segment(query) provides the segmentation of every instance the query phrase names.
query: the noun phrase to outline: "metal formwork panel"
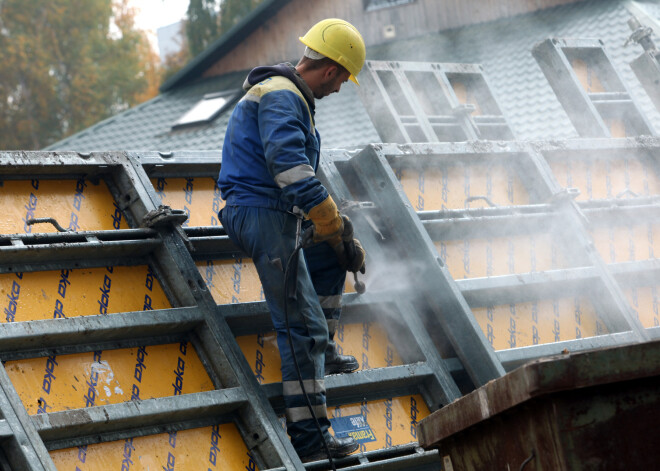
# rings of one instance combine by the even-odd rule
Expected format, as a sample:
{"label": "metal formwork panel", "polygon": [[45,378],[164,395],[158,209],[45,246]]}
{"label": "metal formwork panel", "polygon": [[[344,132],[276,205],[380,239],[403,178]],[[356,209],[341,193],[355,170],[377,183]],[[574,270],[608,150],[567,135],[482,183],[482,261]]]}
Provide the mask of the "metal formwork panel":
{"label": "metal formwork panel", "polygon": [[[658,190],[657,144],[656,140],[586,141],[559,144],[541,143],[504,143],[487,147],[468,144],[386,146],[383,151],[402,184],[412,207],[425,210],[417,212],[434,243],[439,257],[447,266],[489,341],[506,365],[511,357],[505,350],[514,349],[532,355],[544,345],[569,345],[576,349],[581,338],[598,336],[609,340],[622,333],[624,342],[649,336],[645,329],[654,325],[654,287],[647,283],[635,291],[622,285],[620,281],[634,273],[647,273],[651,268],[640,265],[623,270],[620,266],[607,266],[600,235],[595,234],[597,206],[629,205],[629,218],[618,217],[612,226],[619,225],[626,234],[608,242],[627,255],[632,251],[638,254],[637,260],[655,259],[654,219],[650,217]],[[473,171],[450,172],[451,166],[485,169],[502,161],[510,166],[509,175],[521,175],[529,190],[525,198],[507,200],[505,188],[512,187],[511,178],[496,180],[496,184],[485,185],[489,190],[472,199],[471,185],[461,185]],[[572,171],[572,180],[566,178],[566,162],[583,171]],[[408,174],[416,175],[411,180],[424,183],[415,186],[400,176]],[[482,207],[471,207],[476,202]]]}
{"label": "metal formwork panel", "polygon": [[641,112],[628,88],[617,72],[600,40],[550,38],[535,45],[532,52],[578,133],[582,137],[619,137],[655,134],[652,125]]}
{"label": "metal formwork panel", "polygon": [[[215,304],[185,246],[184,233],[172,222],[141,228],[146,214],[160,203],[139,163],[125,153],[74,154],[40,153],[6,153],[0,156],[2,179],[0,198],[12,210],[4,220],[0,242],[0,288],[7,297],[1,346],[8,403],[1,410],[12,432],[2,448],[12,469],[56,469],[92,468],[105,469],[113,463],[173,468],[178,459],[177,469],[198,469],[203,461],[210,470],[234,461],[255,469],[283,465],[291,469],[301,466],[265,396],[241,369],[240,351],[223,322],[215,317]],[[206,435],[207,453],[201,453],[193,445]],[[138,457],[132,451],[141,448],[152,453]],[[20,449],[13,446],[14,437],[24,444]],[[221,445],[226,450],[218,460]]]}
{"label": "metal formwork panel", "polygon": [[[11,469],[66,469],[77,466],[102,469],[131,462],[180,469],[220,469],[220,461],[254,469],[303,469],[285,434],[278,354],[269,315],[254,266],[227,238],[215,215],[222,203],[214,183],[220,164],[220,153],[210,153],[0,154],[3,185],[17,208],[4,223],[16,233],[0,235],[0,289],[5,296],[0,353],[4,365],[0,372],[0,432],[5,439],[2,449]],[[416,423],[423,417],[527,360],[556,353],[632,342],[655,334],[658,321],[657,213],[659,140],[652,138],[529,143],[489,142],[370,146],[358,153],[325,151],[319,175],[339,204],[353,201],[374,203],[349,214],[368,253],[365,294],[356,294],[348,280],[337,339],[344,352],[356,355],[363,368],[356,374],[327,376],[328,405],[334,427],[360,440],[361,452],[341,462],[343,466],[389,469],[432,469],[439,464],[437,453],[417,451]],[[145,214],[165,203],[188,215],[188,225],[180,228],[176,212],[164,226],[141,227]],[[29,217],[51,217],[77,231],[56,233],[53,224],[26,226]],[[73,215],[95,214],[91,222]]]}
{"label": "metal formwork panel", "polygon": [[[381,297],[388,291],[395,292],[395,298],[408,300],[409,304],[398,304],[397,308],[405,319],[418,319],[418,326],[409,326],[419,338],[428,338],[431,348],[439,352],[444,349],[454,350],[468,373],[473,384],[482,384],[502,374],[503,370],[473,318],[467,314],[469,309],[439,257],[435,253],[431,242],[412,208],[405,198],[394,173],[387,162],[380,146],[372,146],[343,162],[339,154],[332,164],[324,164],[324,171],[342,178],[332,178],[337,196],[343,198],[372,201],[376,208],[373,215],[357,219],[355,223],[374,252],[375,266],[367,277],[367,286],[373,285]],[[445,395],[445,400],[450,397],[456,386],[448,375],[449,370],[440,355],[426,358],[438,369],[437,380]],[[424,329],[428,329],[429,324],[434,326],[433,331],[440,331],[445,344],[442,349],[433,344],[433,332],[423,334]],[[398,272],[399,276],[393,280],[387,276]],[[359,177],[369,174],[369,179]],[[343,180],[343,186],[337,185]]]}
{"label": "metal formwork panel", "polygon": [[[385,329],[375,315],[363,305],[355,310],[348,306],[337,329],[336,342],[341,351],[355,355],[361,364],[360,372],[349,375],[332,376],[326,379],[326,385],[331,422],[334,428],[350,434],[359,440],[361,454],[371,456],[367,460],[380,461],[398,447],[405,447],[415,442],[416,422],[430,413],[429,409],[449,402],[460,395],[455,384],[448,397],[438,392],[438,388],[432,379],[434,372],[427,367],[407,365],[423,358],[422,349],[411,333],[404,336],[392,328]],[[282,413],[280,360],[273,330],[253,263],[229,243],[218,249],[220,242],[227,239],[223,230],[212,223],[206,227],[188,227],[186,231],[193,245],[204,249],[193,252],[198,269],[218,306],[218,312],[227,317],[236,337],[237,342],[252,368],[257,381],[264,386],[277,413]],[[175,174],[168,174],[169,165],[147,162],[142,158],[147,174],[157,173],[158,177],[151,179],[156,191],[166,203],[200,201],[198,205],[190,205],[191,220],[195,220],[197,212],[206,213],[210,207],[219,209],[223,203],[210,195],[206,198],[197,195],[198,182],[213,181],[219,171],[217,164],[204,170],[191,160],[176,160],[187,169],[179,168]],[[347,280],[346,297],[355,296],[352,280]],[[399,459],[399,466],[404,466],[413,449],[407,451]],[[411,343],[406,349],[405,360],[399,354],[399,350]],[[188,178],[185,174],[195,174],[196,178]],[[332,189],[332,183],[325,182]]]}
{"label": "metal formwork panel", "polygon": [[367,61],[363,77],[365,84],[358,90],[383,142],[422,142],[505,139],[513,139],[513,134],[492,93],[480,65],[391,61]]}

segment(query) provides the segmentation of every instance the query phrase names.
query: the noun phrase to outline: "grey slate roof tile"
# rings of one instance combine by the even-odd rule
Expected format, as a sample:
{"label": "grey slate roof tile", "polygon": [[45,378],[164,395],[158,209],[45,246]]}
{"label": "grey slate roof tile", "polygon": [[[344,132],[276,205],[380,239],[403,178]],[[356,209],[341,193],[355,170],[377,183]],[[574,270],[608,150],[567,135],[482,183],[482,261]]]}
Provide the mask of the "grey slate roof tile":
{"label": "grey slate roof tile", "polygon": [[[549,37],[601,39],[617,70],[646,115],[660,132],[660,115],[649,99],[629,66],[630,62],[643,52],[638,44],[623,46],[631,32],[627,24],[630,15],[623,0],[586,0],[505,19],[426,35],[413,39],[392,42],[369,48],[367,58],[375,60],[414,60],[440,62],[480,63],[502,110],[518,139],[552,139],[578,137],[576,132],[530,52],[534,44]],[[48,150],[176,150],[183,149],[216,150],[221,148],[230,109],[207,125],[172,131],[171,125],[207,93],[240,88],[247,72],[237,72],[202,80],[193,84],[166,92],[147,102],[50,146]],[[322,135],[322,147],[327,148],[350,148],[381,140],[359,99],[354,85],[350,83],[342,86],[342,91],[317,102],[317,126]],[[660,5],[656,2],[640,2],[650,13],[660,19]]]}

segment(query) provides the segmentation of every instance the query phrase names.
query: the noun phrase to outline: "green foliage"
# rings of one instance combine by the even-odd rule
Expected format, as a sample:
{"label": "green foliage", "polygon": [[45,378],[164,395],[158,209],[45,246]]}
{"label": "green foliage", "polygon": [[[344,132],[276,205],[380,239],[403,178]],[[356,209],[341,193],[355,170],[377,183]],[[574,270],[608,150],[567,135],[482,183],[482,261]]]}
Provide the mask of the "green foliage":
{"label": "green foliage", "polygon": [[221,7],[221,11],[220,32],[223,34],[230,30],[233,26],[239,22],[260,4],[261,4],[263,0],[222,0]]}
{"label": "green foliage", "polygon": [[[228,31],[260,4],[264,0],[190,0],[187,12],[187,19],[185,27],[188,57],[193,58],[205,50],[210,44]],[[182,58],[178,56],[179,64]],[[166,73],[171,76],[171,71]]]}
{"label": "green foliage", "polygon": [[119,0],[113,5],[113,0],[3,0],[0,4],[0,62],[3,68],[0,77],[0,149],[39,149],[136,104],[154,79],[145,73],[145,63],[153,60],[146,36],[134,28],[134,13],[127,5],[127,0]]}
{"label": "green foliage", "polygon": [[218,25],[217,0],[190,0],[187,12],[186,35],[189,51],[192,57],[194,57],[201,53],[211,42],[217,39],[219,30]]}

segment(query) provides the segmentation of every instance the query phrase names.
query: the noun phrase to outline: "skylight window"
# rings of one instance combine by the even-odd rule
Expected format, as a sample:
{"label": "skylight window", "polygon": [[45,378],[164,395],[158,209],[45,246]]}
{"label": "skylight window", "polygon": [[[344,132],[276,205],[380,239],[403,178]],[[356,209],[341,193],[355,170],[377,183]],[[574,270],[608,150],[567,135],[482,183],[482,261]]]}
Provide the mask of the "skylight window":
{"label": "skylight window", "polygon": [[211,122],[229,106],[237,95],[237,91],[231,91],[206,95],[179,119],[172,127],[174,129],[182,127],[207,123]]}

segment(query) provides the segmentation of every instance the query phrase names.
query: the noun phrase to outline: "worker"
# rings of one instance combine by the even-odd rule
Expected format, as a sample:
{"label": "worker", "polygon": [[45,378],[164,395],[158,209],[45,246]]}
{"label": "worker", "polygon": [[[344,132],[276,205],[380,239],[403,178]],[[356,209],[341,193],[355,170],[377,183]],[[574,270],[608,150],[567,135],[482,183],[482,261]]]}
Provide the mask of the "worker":
{"label": "worker", "polygon": [[[340,263],[335,250],[350,225],[316,175],[320,156],[320,137],[314,123],[315,101],[336,92],[350,79],[355,83],[365,60],[365,46],[359,31],[348,22],[337,19],[326,19],[314,25],[300,40],[306,46],[302,57],[295,67],[289,63],[254,68],[249,74],[243,87],[247,92],[232,112],[226,131],[218,184],[226,204],[218,216],[231,240],[252,258],[258,272],[277,337],[280,355],[287,430],[294,448],[304,462],[325,458],[324,440],[333,459],[355,452],[359,445],[350,437],[336,437],[329,432],[330,424],[327,414],[324,374],[355,371],[359,366],[354,356],[339,354],[333,338],[340,312],[340,301],[347,269],[354,271],[364,267],[364,251],[357,242],[353,257]],[[303,229],[310,225],[314,244],[304,249],[304,257],[299,258],[296,301],[287,300],[284,291],[286,263],[296,247],[299,218],[304,218]],[[291,336],[304,387],[321,429],[320,435],[303,393],[289,346],[285,321],[285,302],[287,302]]]}

